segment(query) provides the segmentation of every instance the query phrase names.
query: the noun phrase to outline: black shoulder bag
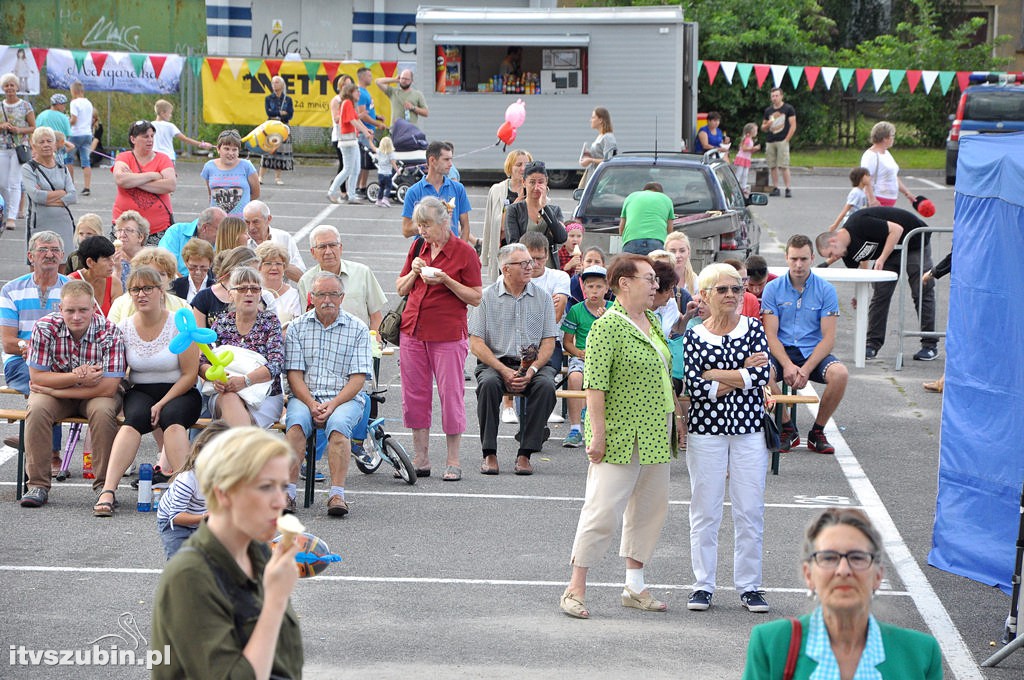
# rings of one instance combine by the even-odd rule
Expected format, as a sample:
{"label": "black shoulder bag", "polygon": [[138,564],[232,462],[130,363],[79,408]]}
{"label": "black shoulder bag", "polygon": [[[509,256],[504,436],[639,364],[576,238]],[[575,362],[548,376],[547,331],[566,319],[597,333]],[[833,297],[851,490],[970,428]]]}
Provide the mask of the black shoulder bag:
{"label": "black shoulder bag", "polygon": [[[379,327],[379,336],[385,341],[397,347],[400,342],[400,329],[402,322],[402,316],[408,300],[408,295],[401,298],[397,305],[384,316]],[[421,237],[417,242],[414,248],[413,260],[420,254],[424,241]]]}

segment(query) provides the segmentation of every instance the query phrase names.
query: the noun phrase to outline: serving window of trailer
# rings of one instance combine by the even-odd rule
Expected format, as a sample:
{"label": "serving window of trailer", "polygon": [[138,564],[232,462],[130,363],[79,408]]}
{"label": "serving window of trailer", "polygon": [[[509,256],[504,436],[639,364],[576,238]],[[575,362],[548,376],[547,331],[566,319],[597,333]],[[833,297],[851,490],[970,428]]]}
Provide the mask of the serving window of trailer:
{"label": "serving window of trailer", "polygon": [[588,61],[589,35],[478,35],[453,32],[433,35],[436,63],[434,92],[451,94],[460,93],[496,93],[528,95],[588,94]]}

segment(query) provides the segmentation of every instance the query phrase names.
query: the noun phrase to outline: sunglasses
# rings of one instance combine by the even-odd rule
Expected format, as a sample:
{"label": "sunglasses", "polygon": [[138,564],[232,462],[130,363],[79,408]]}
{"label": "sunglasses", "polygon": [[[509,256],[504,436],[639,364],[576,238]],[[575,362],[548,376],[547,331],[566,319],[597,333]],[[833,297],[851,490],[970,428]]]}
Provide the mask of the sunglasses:
{"label": "sunglasses", "polygon": [[738,295],[744,291],[743,287],[739,285],[735,285],[731,286],[717,286],[712,288],[716,293],[720,295],[724,295],[730,292],[736,295]]}

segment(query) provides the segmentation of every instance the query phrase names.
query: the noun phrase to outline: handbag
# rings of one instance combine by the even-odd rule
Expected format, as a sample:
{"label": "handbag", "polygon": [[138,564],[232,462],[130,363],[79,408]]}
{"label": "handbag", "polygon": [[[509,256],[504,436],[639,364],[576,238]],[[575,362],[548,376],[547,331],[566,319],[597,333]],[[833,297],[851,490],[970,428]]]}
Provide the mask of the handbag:
{"label": "handbag", "polygon": [[[230,376],[244,376],[261,366],[266,366],[266,359],[258,353],[243,347],[228,345],[219,345],[216,350],[230,350],[233,355],[233,360],[225,369]],[[256,383],[237,392],[238,396],[250,407],[259,408],[268,395],[273,383],[272,379],[271,381]],[[209,396],[217,394],[213,381],[205,381],[202,387],[202,394]]]}
{"label": "handbag", "polygon": [[[23,165],[31,161],[31,151],[25,143],[19,144],[15,143],[14,148],[19,164]],[[6,113],[6,107],[3,107],[3,112],[6,123],[10,121]],[[8,132],[8,136],[13,143],[15,139],[14,134]]]}
{"label": "handbag", "polygon": [[781,438],[779,429],[772,412],[773,400],[766,389],[765,401],[763,409],[762,424],[765,440],[765,444],[769,453],[778,453],[781,447]]}
{"label": "handbag", "polygon": [[802,640],[802,623],[796,618],[790,618],[791,628],[791,634],[786,663],[783,674],[782,680],[792,680],[800,653],[800,649]]}
{"label": "handbag", "polygon": [[[408,295],[401,298],[397,305],[384,316],[380,324],[378,332],[380,337],[385,341],[397,347],[400,342],[400,329],[402,321],[402,316],[407,303]],[[419,255],[424,242],[423,239],[419,239],[414,247],[413,260]]]}
{"label": "handbag", "polygon": [[350,148],[358,145],[358,135],[354,132],[349,133],[339,133],[337,144],[339,148]]}

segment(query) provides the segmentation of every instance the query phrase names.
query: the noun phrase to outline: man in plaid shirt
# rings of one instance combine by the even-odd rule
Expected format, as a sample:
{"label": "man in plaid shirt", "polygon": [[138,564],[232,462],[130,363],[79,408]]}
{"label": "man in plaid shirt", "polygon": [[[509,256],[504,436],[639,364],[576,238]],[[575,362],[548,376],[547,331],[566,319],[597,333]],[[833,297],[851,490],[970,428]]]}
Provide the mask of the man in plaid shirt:
{"label": "man in plaid shirt", "polygon": [[92,485],[96,492],[103,488],[111,446],[118,428],[117,416],[121,409],[120,383],[126,372],[125,346],[121,331],[95,311],[94,290],[87,281],[71,280],[61,289],[60,310],[40,318],[32,332],[27,355],[31,385],[25,431],[29,491],[21,500],[21,507],[38,508],[47,503],[50,484],[51,433],[54,423],[65,417],[83,416],[88,419],[93,445],[95,478]]}

